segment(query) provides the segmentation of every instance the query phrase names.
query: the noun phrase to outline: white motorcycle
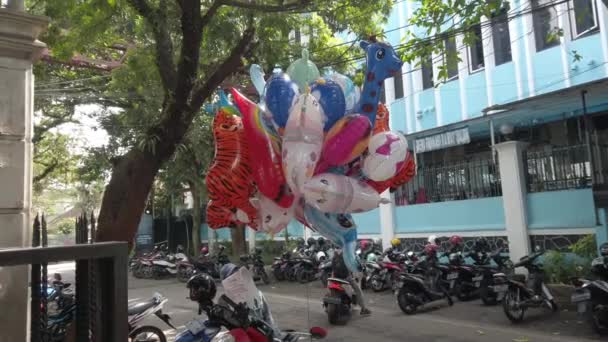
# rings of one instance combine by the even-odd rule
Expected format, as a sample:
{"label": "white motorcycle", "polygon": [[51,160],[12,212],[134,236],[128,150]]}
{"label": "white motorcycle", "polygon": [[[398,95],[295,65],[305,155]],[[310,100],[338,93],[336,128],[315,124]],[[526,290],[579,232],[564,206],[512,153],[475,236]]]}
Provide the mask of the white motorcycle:
{"label": "white motorcycle", "polygon": [[162,279],[168,277],[174,277],[177,273],[177,262],[180,261],[187,260],[186,254],[181,253],[167,255],[165,259],[160,259],[152,260],[153,278],[156,279]]}

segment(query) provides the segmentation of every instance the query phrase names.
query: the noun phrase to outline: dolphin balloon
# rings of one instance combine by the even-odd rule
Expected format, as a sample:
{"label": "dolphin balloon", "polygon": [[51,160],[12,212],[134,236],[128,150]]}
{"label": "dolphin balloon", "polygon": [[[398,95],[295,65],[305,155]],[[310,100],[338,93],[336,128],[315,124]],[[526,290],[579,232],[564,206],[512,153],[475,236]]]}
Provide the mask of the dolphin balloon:
{"label": "dolphin balloon", "polygon": [[264,78],[264,72],[261,66],[257,64],[252,64],[249,69],[250,75],[251,80],[254,86],[260,97],[260,99],[264,99],[264,89],[265,91],[266,82]]}
{"label": "dolphin balloon", "polygon": [[304,215],[308,226],[343,249],[343,257],[346,265],[351,272],[359,272],[359,263],[356,255],[357,233],[356,226],[351,215],[347,214],[336,214],[324,213],[309,205],[304,206]]}

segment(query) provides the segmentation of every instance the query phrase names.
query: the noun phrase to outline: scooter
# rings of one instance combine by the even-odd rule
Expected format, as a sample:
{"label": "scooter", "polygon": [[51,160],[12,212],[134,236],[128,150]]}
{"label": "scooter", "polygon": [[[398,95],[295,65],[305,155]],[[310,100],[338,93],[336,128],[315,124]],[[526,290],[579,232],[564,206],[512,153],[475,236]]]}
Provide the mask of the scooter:
{"label": "scooter", "polygon": [[432,265],[427,268],[426,276],[419,273],[400,273],[395,292],[398,304],[400,308],[405,314],[412,315],[420,311],[446,304],[452,306],[454,301],[439,280],[441,274],[439,269]]}
{"label": "scooter", "polygon": [[536,259],[545,253],[537,247],[536,252],[530,255],[522,257],[518,262],[514,264],[514,268],[520,267],[524,267],[528,270],[529,276],[527,280],[524,274],[514,274],[507,278],[507,290],[502,300],[504,313],[513,323],[518,323],[524,320],[525,311],[529,308],[537,308],[546,307],[553,312],[558,311],[558,307],[550,291],[544,282],[544,272],[541,265],[535,263]]}
{"label": "scooter", "polygon": [[595,330],[601,335],[608,335],[608,280],[608,257],[604,256],[592,260],[592,273],[600,278],[596,280],[577,279],[573,279],[573,284],[576,288],[571,297],[571,302],[577,305],[577,311],[579,315],[584,316],[591,322]]}
{"label": "scooter", "polygon": [[316,276],[321,282],[325,289],[328,285],[328,279],[330,278],[332,271],[332,263],[331,259],[325,261],[319,265],[318,272]]}
{"label": "scooter", "polygon": [[323,305],[328,316],[329,323],[333,325],[345,325],[351,317],[351,312],[352,306],[357,305],[358,299],[354,292],[354,290],[347,280],[336,278],[328,278],[328,288],[329,292],[322,298]]}
{"label": "scooter", "polygon": [[[155,326],[149,325],[138,325],[149,316],[154,315],[160,319],[173,329],[176,329],[170,321],[170,316],[162,312],[163,306],[168,300],[159,293],[155,293],[153,297],[147,300],[134,303],[128,306],[128,317],[129,337],[131,341],[150,341],[150,340],[163,342],[167,340],[163,330]],[[154,337],[157,339],[150,339]]]}

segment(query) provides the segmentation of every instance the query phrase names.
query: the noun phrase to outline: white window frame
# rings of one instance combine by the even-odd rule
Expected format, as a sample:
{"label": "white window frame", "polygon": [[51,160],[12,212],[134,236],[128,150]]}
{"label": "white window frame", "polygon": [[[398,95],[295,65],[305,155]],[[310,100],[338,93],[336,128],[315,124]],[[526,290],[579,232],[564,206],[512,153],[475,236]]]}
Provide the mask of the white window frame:
{"label": "white window frame", "polygon": [[580,33],[577,32],[576,25],[576,16],[574,4],[574,0],[572,0],[567,2],[568,9],[570,22],[569,23],[571,34],[572,39],[576,39],[586,35],[599,29],[599,20],[597,10],[596,1],[592,0],[587,0],[591,2],[592,14],[595,25],[588,29]]}
{"label": "white window frame", "polygon": [[469,74],[474,74],[484,70],[486,65],[485,60],[485,55],[484,42],[483,31],[481,25],[482,24],[476,24],[479,25],[480,31],[480,37],[479,37],[481,45],[482,53],[482,57],[481,61],[484,65],[476,69],[473,69],[472,56],[472,46],[468,46],[466,50],[467,50],[467,61]]}
{"label": "white window frame", "polygon": [[[535,50],[537,53],[543,51],[556,47],[560,46],[562,43],[560,39],[548,46],[547,45],[548,42],[543,42],[544,46],[539,49],[537,38],[536,23],[537,13],[533,11],[531,19],[533,37]],[[555,13],[555,20],[558,28],[563,29],[563,25],[560,27],[559,12],[557,5],[551,3],[554,1],[548,0],[548,3],[540,4],[537,3],[543,0],[530,0],[531,9],[535,10],[546,7],[546,9],[553,10]],[[539,6],[534,6],[534,1]]]}

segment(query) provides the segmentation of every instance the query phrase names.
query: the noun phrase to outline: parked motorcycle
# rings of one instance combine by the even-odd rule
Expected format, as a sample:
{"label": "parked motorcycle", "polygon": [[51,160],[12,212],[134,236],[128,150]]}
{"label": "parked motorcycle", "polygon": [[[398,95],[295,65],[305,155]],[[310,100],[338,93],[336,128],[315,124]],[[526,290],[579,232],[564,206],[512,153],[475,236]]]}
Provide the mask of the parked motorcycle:
{"label": "parked motorcycle", "polygon": [[242,266],[244,266],[248,269],[252,271],[254,281],[262,280],[264,284],[270,284],[270,279],[265,269],[265,265],[262,258],[262,249],[256,248],[255,254],[251,255],[247,255],[241,256],[241,260]]}
{"label": "parked motorcycle", "polygon": [[608,335],[608,244],[601,246],[599,250],[606,249],[602,252],[602,256],[593,260],[591,266],[591,271],[598,279],[593,280],[581,279],[574,279],[573,284],[576,288],[571,298],[572,303],[576,304],[578,314],[586,317],[592,324],[595,330],[601,335]]}
{"label": "parked motorcycle", "polygon": [[405,270],[403,266],[400,262],[384,261],[378,263],[379,269],[372,264],[374,270],[368,282],[369,286],[376,292],[379,292],[388,289],[394,289],[397,283],[400,274]]}
{"label": "parked motorcycle", "polygon": [[[474,258],[476,267],[483,277],[480,283],[479,290],[479,295],[484,305],[495,305],[502,300],[501,293],[505,293],[506,274],[511,274],[513,269],[513,265],[508,256],[502,255],[504,248],[500,247],[490,254],[479,252],[477,254]],[[490,263],[492,259],[496,265],[495,266]],[[500,291],[496,291],[496,286]]]}
{"label": "parked motorcycle", "polygon": [[452,306],[453,302],[451,297],[440,280],[442,273],[438,266],[437,251],[438,247],[435,245],[428,245],[425,249],[426,260],[419,261],[413,267],[417,269],[425,269],[424,274],[418,271],[410,273],[400,273],[395,292],[400,309],[406,314],[411,315],[419,311],[446,304]]}
{"label": "parked motorcycle", "polygon": [[163,306],[168,300],[159,293],[155,293],[153,297],[147,300],[137,302],[133,303],[128,306],[128,317],[129,337],[131,341],[151,341],[166,342],[167,339],[162,329],[151,325],[140,325],[142,321],[149,316],[154,315],[160,319],[173,329],[177,329],[170,323],[170,316],[162,312]]}
{"label": "parked motorcycle", "polygon": [[536,259],[544,253],[537,247],[535,252],[530,255],[522,257],[518,262],[514,264],[514,268],[523,267],[527,269],[529,274],[529,278],[522,274],[513,274],[507,278],[507,290],[502,301],[505,314],[512,322],[516,323],[520,322],[524,319],[525,311],[529,308],[537,308],[546,307],[555,313],[558,308],[553,296],[544,282],[544,272],[541,265],[535,263]]}
{"label": "parked motorcycle", "polygon": [[[475,298],[478,296],[481,283],[483,279],[483,273],[480,272],[478,268],[471,265],[466,265],[464,255],[460,252],[459,252],[449,254],[449,262],[452,270],[458,271],[458,276],[453,283],[454,284],[451,288],[453,293],[459,300],[464,301],[470,300]],[[448,277],[452,278],[452,275],[448,273]]]}
{"label": "parked motorcycle", "polygon": [[208,247],[203,247],[201,250],[201,255],[197,258],[186,256],[186,259],[181,260],[176,263],[177,273],[176,275],[178,280],[185,283],[195,272],[200,272],[209,274],[214,278],[219,278],[219,271],[222,266],[230,262],[229,257],[224,254],[225,246],[219,245],[218,252],[216,256],[208,256]]}
{"label": "parked motorcycle", "polygon": [[328,293],[322,298],[323,305],[328,316],[329,323],[333,325],[345,325],[351,317],[352,306],[357,305],[358,299],[354,292],[354,290],[347,280],[336,278],[328,278]]}
{"label": "parked motorcycle", "polygon": [[285,252],[280,256],[282,257],[275,257],[273,263],[271,267],[274,278],[278,281],[281,281],[286,280],[286,268],[288,264],[291,259],[291,253],[289,252]]}

